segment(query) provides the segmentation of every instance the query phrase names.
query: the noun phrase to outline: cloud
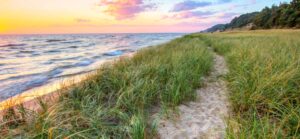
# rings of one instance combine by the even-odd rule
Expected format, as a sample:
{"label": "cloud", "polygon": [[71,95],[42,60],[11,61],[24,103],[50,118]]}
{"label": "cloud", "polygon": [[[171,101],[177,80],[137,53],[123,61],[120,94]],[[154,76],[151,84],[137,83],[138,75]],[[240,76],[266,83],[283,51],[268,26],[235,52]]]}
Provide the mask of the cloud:
{"label": "cloud", "polygon": [[225,3],[229,3],[233,0],[219,0],[218,3],[221,4]]}
{"label": "cloud", "polygon": [[88,19],[81,18],[77,18],[74,20],[78,23],[87,23],[91,21]]}
{"label": "cloud", "polygon": [[171,18],[180,19],[195,18],[206,18],[215,14],[217,12],[205,11],[206,12],[200,11],[182,11],[184,12],[179,12],[174,14],[171,16],[168,17]]}
{"label": "cloud", "polygon": [[196,9],[196,8],[208,6],[212,4],[211,2],[200,2],[189,0],[175,4],[172,10],[170,11],[175,12],[184,11]]}
{"label": "cloud", "polygon": [[218,0],[218,1],[214,3],[206,1],[198,2],[199,1],[187,0],[182,2],[181,2],[174,5],[173,10],[172,8],[171,12],[176,12],[185,11],[197,9],[197,8],[204,7],[216,4],[220,4],[229,3],[233,1],[231,0]]}
{"label": "cloud", "polygon": [[101,0],[99,6],[107,8],[103,11],[106,13],[116,18],[117,19],[121,20],[135,17],[137,14],[145,11],[154,7],[154,4],[145,4],[143,0]]}

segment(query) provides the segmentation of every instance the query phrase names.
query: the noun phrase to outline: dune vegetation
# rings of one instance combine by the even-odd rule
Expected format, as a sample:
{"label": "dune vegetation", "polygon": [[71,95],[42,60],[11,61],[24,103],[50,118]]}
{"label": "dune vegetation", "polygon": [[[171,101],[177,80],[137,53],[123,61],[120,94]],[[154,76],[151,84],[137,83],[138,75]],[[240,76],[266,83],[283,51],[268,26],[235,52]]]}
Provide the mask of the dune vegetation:
{"label": "dune vegetation", "polygon": [[267,30],[265,31],[253,31],[217,33],[201,35],[195,35],[203,38],[207,43],[214,48],[216,52],[225,56],[230,72],[227,76],[228,86],[231,92],[230,97],[232,105],[232,115],[228,122],[227,138],[300,138],[300,50],[300,30]]}
{"label": "dune vegetation", "polygon": [[152,109],[160,108],[162,113],[168,109],[173,109],[178,105],[186,101],[193,100],[196,94],[195,89],[201,87],[201,77],[205,76],[211,70],[213,54],[207,48],[202,40],[189,35],[161,45],[145,48],[139,51],[131,58],[123,58],[101,66],[96,75],[92,75],[86,80],[79,84],[66,88],[62,91],[62,95],[57,103],[48,106],[46,101],[40,103],[43,109],[39,112],[34,112],[27,110],[20,106],[17,112],[12,109],[8,110],[0,125],[0,138],[35,138],[39,139],[48,138],[131,138],[135,139],[152,138],[155,134],[155,123],[148,123]]}
{"label": "dune vegetation", "polygon": [[140,50],[131,58],[123,58],[102,66],[95,75],[90,76],[87,80],[77,85],[64,89],[63,94],[55,105],[49,106],[42,102],[43,110],[39,112],[30,112],[20,107],[18,116],[12,110],[8,111],[0,125],[0,136],[8,138],[20,137],[25,138],[131,138],[135,139],[152,138],[156,135],[156,124],[150,120],[153,110],[159,108],[161,113],[172,110],[184,102],[193,100],[196,96],[195,89],[201,87],[201,78],[208,74],[213,64],[213,53],[207,47],[211,47],[217,53],[225,57],[229,70],[228,74],[224,77],[227,82],[231,104],[231,115],[227,120],[227,138],[300,138],[300,34],[300,30],[258,30],[254,31],[225,32],[217,33],[201,33],[191,34],[162,45],[150,47]]}

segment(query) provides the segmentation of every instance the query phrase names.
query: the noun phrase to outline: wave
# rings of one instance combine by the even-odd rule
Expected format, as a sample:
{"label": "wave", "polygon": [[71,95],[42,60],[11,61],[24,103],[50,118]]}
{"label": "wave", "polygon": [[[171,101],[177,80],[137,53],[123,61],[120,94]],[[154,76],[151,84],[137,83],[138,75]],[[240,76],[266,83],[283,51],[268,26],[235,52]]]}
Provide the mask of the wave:
{"label": "wave", "polygon": [[107,56],[116,56],[121,55],[125,52],[121,50],[117,50],[115,51],[107,52],[102,55]]}
{"label": "wave", "polygon": [[34,53],[34,51],[26,50],[21,50],[20,53]]}
{"label": "wave", "polygon": [[51,50],[44,52],[47,53],[58,53],[62,51],[56,49],[55,50]]}
{"label": "wave", "polygon": [[0,47],[6,47],[19,46],[24,46],[28,44],[22,43],[18,44],[10,44],[0,45]]}
{"label": "wave", "polygon": [[67,41],[64,39],[50,39],[45,42],[56,42]]}
{"label": "wave", "polygon": [[95,62],[95,61],[88,59],[84,59],[84,60],[79,62],[75,64],[74,65],[74,66],[79,67],[86,66],[90,65]]}
{"label": "wave", "polygon": [[79,43],[83,41],[78,41],[80,40],[76,41],[65,41],[60,43],[63,43],[67,44],[72,43]]}
{"label": "wave", "polygon": [[64,75],[58,76],[52,79],[59,79],[68,77],[72,77],[76,75],[78,75],[90,73],[94,71],[98,71],[96,70],[86,70],[88,71],[83,71],[70,74],[66,74]]}

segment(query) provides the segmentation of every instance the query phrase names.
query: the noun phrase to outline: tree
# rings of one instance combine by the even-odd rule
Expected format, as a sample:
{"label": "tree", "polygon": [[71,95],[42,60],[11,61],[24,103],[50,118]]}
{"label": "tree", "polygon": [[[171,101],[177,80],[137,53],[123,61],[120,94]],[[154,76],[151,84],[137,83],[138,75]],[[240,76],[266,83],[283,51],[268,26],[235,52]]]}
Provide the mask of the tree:
{"label": "tree", "polygon": [[290,4],[291,8],[292,8],[297,11],[299,11],[300,9],[300,0],[293,0]]}
{"label": "tree", "polygon": [[293,0],[289,3],[282,3],[278,6],[274,5],[270,8],[269,7],[265,7],[261,12],[256,12],[252,13],[244,14],[238,17],[236,17],[230,22],[231,23],[214,26],[211,30],[225,30],[231,28],[240,28],[252,23],[258,28],[265,29],[281,27],[287,27],[291,28],[295,27],[300,28],[300,0]]}
{"label": "tree", "polygon": [[267,21],[269,21],[271,17],[271,9],[267,7],[265,7],[254,19],[254,21],[255,25],[259,27],[260,28],[271,28],[271,24]]}

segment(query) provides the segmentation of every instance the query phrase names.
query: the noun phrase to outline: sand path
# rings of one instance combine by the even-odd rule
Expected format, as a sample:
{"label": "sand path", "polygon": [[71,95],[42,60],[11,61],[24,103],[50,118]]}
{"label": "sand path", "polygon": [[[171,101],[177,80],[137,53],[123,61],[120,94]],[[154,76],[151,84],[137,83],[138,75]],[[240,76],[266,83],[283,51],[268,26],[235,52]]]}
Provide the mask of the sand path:
{"label": "sand path", "polygon": [[162,139],[220,139],[225,138],[226,130],[226,123],[225,119],[228,115],[229,111],[229,101],[228,103],[226,84],[220,77],[224,75],[228,72],[224,58],[220,55],[214,54],[214,65],[212,71],[209,76],[204,79],[204,85],[201,89],[197,90],[197,97],[195,101],[184,104],[179,106],[179,110],[177,116],[170,116],[176,118],[170,119],[162,119],[158,120],[157,131],[158,129],[158,136]]}

